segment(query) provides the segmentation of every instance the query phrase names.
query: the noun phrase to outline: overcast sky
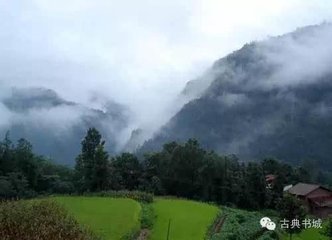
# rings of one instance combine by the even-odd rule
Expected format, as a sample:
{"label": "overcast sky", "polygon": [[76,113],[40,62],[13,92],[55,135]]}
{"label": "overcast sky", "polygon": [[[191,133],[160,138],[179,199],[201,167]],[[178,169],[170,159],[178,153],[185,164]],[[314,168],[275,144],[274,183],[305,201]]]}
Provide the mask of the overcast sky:
{"label": "overcast sky", "polygon": [[138,125],[148,125],[168,117],[165,111],[168,105],[183,88],[186,82],[198,76],[216,60],[237,49],[247,42],[258,40],[292,31],[298,27],[330,21],[332,17],[332,1],[328,0],[201,0],[150,0],[132,1],[126,0],[117,1],[107,0],[58,0],[54,1],[44,0],[0,0],[0,87],[3,91],[8,86],[41,86],[55,89],[63,98],[95,106],[99,103],[90,101],[96,94],[130,106]]}

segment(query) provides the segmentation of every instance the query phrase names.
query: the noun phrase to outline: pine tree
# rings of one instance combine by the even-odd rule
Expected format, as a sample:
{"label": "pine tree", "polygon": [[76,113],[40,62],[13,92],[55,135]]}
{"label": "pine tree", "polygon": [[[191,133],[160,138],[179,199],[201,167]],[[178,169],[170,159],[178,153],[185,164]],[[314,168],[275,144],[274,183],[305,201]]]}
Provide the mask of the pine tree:
{"label": "pine tree", "polygon": [[109,183],[108,181],[109,179],[109,168],[108,155],[106,151],[104,151],[104,147],[101,143],[97,148],[95,156],[94,172],[93,181],[93,186],[94,190],[101,191],[99,190],[104,190],[108,187]]}
{"label": "pine tree", "polygon": [[76,159],[76,167],[75,165],[76,174],[75,175],[77,188],[81,191],[92,191],[101,190],[105,188],[107,184],[108,178],[107,174],[108,170],[108,154],[104,150],[104,141],[101,140],[101,134],[94,128],[89,128],[85,137],[81,143],[82,147],[81,152]]}

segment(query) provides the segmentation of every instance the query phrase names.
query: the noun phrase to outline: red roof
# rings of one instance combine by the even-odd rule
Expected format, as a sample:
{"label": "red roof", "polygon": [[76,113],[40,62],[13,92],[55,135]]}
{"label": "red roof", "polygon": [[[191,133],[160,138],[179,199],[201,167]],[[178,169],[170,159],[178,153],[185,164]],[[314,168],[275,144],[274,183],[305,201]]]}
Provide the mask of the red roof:
{"label": "red roof", "polygon": [[274,181],[276,178],[276,176],[272,174],[269,174],[265,176],[266,181]]}
{"label": "red roof", "polygon": [[321,186],[313,184],[302,183],[298,183],[288,190],[289,193],[300,196],[305,196],[312,192],[313,191],[321,187]]}

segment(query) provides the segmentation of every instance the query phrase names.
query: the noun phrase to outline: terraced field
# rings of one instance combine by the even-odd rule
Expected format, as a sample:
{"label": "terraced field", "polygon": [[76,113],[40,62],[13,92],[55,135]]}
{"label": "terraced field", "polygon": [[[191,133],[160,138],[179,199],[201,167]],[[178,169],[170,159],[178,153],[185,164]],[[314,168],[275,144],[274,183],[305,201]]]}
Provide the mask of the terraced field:
{"label": "terraced field", "polygon": [[121,198],[93,197],[56,197],[55,199],[60,203],[81,223],[91,228],[96,233],[102,236],[106,240],[118,240],[127,233],[131,231],[131,230],[140,226],[139,219],[141,208],[140,204],[134,200]]}
{"label": "terraced field", "polygon": [[157,218],[154,227],[152,231],[151,240],[167,239],[168,229],[170,223],[169,236],[169,240],[200,240],[204,239],[205,234],[208,227],[213,221],[217,214],[219,210],[217,207],[210,205],[193,201],[172,199],[162,199],[160,198],[155,200],[153,204]]}

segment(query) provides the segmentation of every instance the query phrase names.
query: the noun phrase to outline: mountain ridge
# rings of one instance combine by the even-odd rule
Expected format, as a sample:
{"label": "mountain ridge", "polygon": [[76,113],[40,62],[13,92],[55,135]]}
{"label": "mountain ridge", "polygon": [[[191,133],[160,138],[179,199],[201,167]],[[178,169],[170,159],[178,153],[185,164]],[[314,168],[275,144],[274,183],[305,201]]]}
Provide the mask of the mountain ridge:
{"label": "mountain ridge", "polygon": [[7,109],[10,113],[11,118],[6,128],[2,127],[0,133],[4,136],[5,132],[9,131],[11,138],[15,141],[21,138],[25,138],[30,141],[38,154],[44,155],[52,159],[56,162],[72,166],[76,157],[80,150],[80,142],[83,138],[88,128],[95,127],[99,129],[107,140],[106,145],[107,150],[111,153],[117,152],[117,137],[128,125],[127,109],[123,106],[114,102],[109,102],[105,104],[105,110],[95,109],[61,98],[54,90],[43,88],[13,88],[12,93],[0,101]]}
{"label": "mountain ridge", "polygon": [[[157,150],[165,143],[173,140],[182,142],[190,138],[197,138],[204,147],[225,154],[237,154],[240,158],[249,160],[267,157],[275,157],[290,162],[297,163],[306,159],[317,160],[322,167],[330,167],[329,158],[332,154],[330,147],[332,143],[331,107],[332,99],[332,83],[331,58],[328,53],[332,53],[332,49],[328,47],[324,50],[318,43],[326,43],[332,39],[332,27],[330,23],[298,29],[297,31],[263,41],[246,44],[240,49],[215,62],[210,70],[215,74],[213,79],[203,92],[184,106],[178,113],[149,140],[145,142],[139,151],[143,152]],[[309,57],[312,53],[318,53]]]}

